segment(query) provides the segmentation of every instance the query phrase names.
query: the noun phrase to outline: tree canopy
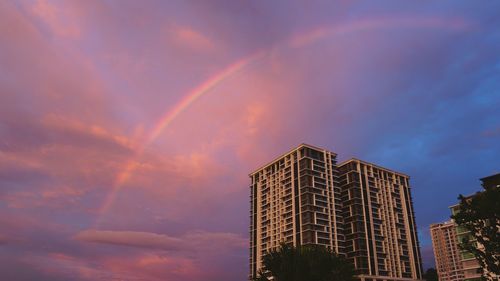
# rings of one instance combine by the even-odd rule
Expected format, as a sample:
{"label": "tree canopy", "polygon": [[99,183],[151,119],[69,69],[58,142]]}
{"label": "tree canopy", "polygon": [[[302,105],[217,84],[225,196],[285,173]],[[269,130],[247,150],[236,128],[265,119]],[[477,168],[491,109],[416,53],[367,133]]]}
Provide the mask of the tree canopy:
{"label": "tree canopy", "polygon": [[491,273],[500,275],[500,187],[497,185],[487,186],[482,186],[486,189],[482,192],[479,192],[472,196],[465,197],[461,195],[459,197],[460,203],[456,212],[452,217],[459,226],[469,232],[460,242],[460,248],[473,254],[481,266],[484,270],[483,275],[488,279],[493,280]]}
{"label": "tree canopy", "polygon": [[435,268],[431,268],[427,269],[423,277],[427,281],[438,281],[438,276],[437,272]]}
{"label": "tree canopy", "polygon": [[339,256],[331,250],[323,246],[317,245],[311,245],[294,247],[289,245],[282,244],[279,248],[268,253],[263,259],[263,267],[259,272],[259,276],[253,279],[257,281],[267,281],[272,277],[274,281],[350,281],[354,280],[354,268],[352,264],[342,257]]}

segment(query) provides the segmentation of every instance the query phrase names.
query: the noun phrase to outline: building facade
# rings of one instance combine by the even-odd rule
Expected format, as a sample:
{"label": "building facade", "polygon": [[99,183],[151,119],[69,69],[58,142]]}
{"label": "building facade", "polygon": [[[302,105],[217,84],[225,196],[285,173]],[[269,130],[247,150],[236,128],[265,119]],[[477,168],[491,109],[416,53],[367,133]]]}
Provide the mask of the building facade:
{"label": "building facade", "polygon": [[440,281],[460,281],[464,280],[464,273],[462,265],[462,257],[457,242],[458,241],[456,227],[455,223],[452,221],[448,221],[448,222],[433,224],[430,227],[431,236],[435,259],[437,273]]}
{"label": "building facade", "polygon": [[353,262],[361,280],[400,280],[409,279],[413,280],[422,278],[421,260],[412,201],[408,176],[358,159],[352,159],[339,165],[340,183],[342,195],[345,236],[345,253],[347,258]]}
{"label": "building facade", "polygon": [[[463,269],[464,279],[466,281],[477,281],[481,280],[482,272],[483,270],[473,254],[467,251],[461,251],[461,260]],[[500,173],[492,175],[480,179],[482,185],[484,189],[500,188]],[[457,243],[459,243],[466,237],[468,237],[474,241],[474,240],[469,231],[463,227],[458,226],[456,227],[457,237]],[[458,205],[455,205],[451,207],[452,214],[456,214],[459,210]],[[477,242],[476,247],[479,249],[484,251],[483,245]],[[492,276],[494,280],[499,280],[500,278],[493,274]],[[474,198],[474,195],[471,195],[470,198]],[[484,269],[486,271],[488,269]]]}
{"label": "building facade", "polygon": [[[461,270],[461,274],[462,278],[457,280],[464,281],[480,281],[482,274],[481,266],[473,254],[467,251],[459,249],[459,261]],[[462,241],[466,236],[470,236],[468,231],[464,228],[457,225],[452,221],[454,226],[455,236],[455,243],[457,248],[459,248],[460,241]],[[459,205],[455,205],[450,207],[451,211],[453,215],[457,213],[459,209]],[[436,266],[442,266],[437,263],[437,258],[436,260]],[[449,251],[445,254],[449,255],[451,254]]]}
{"label": "building facade", "polygon": [[250,174],[251,181],[250,212],[251,223],[250,230],[250,276],[256,276],[261,264],[263,256],[269,251],[276,248],[282,243],[288,243],[294,245],[320,244],[342,253],[343,244],[342,225],[340,194],[340,190],[337,183],[336,160],[336,154],[331,152],[307,145],[302,145]]}
{"label": "building facade", "polygon": [[288,243],[294,246],[312,244],[323,245],[348,258],[354,264],[360,280],[372,281],[376,280],[399,281],[421,279],[422,273],[418,242],[409,185],[408,176],[356,159],[337,165],[335,153],[309,145],[303,144],[251,173],[250,198],[250,278],[255,277],[262,265],[262,258],[269,251],[276,248],[282,243]]}

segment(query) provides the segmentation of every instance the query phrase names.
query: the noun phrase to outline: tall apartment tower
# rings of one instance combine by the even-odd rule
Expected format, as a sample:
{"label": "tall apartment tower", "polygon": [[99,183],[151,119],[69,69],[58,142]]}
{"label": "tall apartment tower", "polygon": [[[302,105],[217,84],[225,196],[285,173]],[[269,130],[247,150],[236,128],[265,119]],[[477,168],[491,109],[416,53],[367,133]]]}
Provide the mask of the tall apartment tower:
{"label": "tall apartment tower", "polygon": [[262,258],[269,251],[276,248],[282,243],[288,243],[294,246],[312,244],[324,245],[345,256],[354,263],[360,281],[405,281],[421,279],[422,270],[413,209],[408,180],[408,176],[356,159],[350,160],[338,166],[336,162],[336,154],[310,145],[303,144],[251,173],[250,198],[250,278],[255,277],[262,265]]}
{"label": "tall apartment tower", "polygon": [[430,228],[431,235],[435,259],[438,276],[440,281],[460,281],[464,280],[464,273],[461,258],[461,254],[457,242],[458,241],[456,227],[455,223],[452,221],[442,223],[432,224]]}
{"label": "tall apartment tower", "polygon": [[353,262],[361,280],[413,280],[422,278],[422,270],[420,253],[408,176],[358,159],[352,159],[339,165],[341,193],[343,205],[342,212],[344,219],[345,241],[345,253],[347,258]]}
{"label": "tall apartment tower", "polygon": [[336,154],[310,145],[303,144],[251,173],[250,215],[251,219],[250,234],[250,277],[255,277],[261,265],[262,258],[267,252],[278,247],[282,243],[288,243],[293,245],[320,244],[339,252],[343,252],[342,218],[341,213],[340,189],[337,183],[336,160]]}

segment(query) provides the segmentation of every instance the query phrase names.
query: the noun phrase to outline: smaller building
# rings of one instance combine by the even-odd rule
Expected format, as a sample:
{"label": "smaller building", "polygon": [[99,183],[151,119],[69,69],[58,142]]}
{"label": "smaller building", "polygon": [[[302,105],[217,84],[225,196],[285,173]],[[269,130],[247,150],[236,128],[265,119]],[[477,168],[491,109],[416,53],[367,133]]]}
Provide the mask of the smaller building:
{"label": "smaller building", "polygon": [[[468,251],[460,250],[460,262],[462,267],[463,275],[463,279],[460,280],[469,281],[477,281],[481,280],[482,273],[480,264],[476,259],[474,255]],[[456,237],[456,241],[457,247],[466,236],[470,236],[468,231],[465,228],[458,226],[454,222]],[[459,205],[458,204],[450,207],[453,215],[457,213]]]}
{"label": "smaller building", "polygon": [[[437,270],[440,281],[449,281],[453,280],[462,281],[477,281],[481,280],[482,272],[481,266],[473,254],[468,251],[461,250],[459,246],[460,242],[466,237],[471,236],[468,229],[458,226],[453,220],[442,223],[432,224],[430,228]],[[481,178],[482,186],[486,189],[500,187],[500,173],[486,177]],[[452,214],[455,215],[459,210],[459,204],[450,207]],[[471,199],[476,195],[471,195],[465,198]],[[482,245],[478,244],[477,246],[480,250]]]}
{"label": "smaller building", "polygon": [[433,248],[438,276],[440,281],[460,281],[464,280],[464,275],[460,251],[457,242],[456,224],[452,221],[448,221],[448,222],[433,224],[430,227]]}
{"label": "smaller building", "polygon": [[499,173],[486,177],[480,179],[482,182],[483,187],[486,189],[497,187],[500,187],[500,173]]}

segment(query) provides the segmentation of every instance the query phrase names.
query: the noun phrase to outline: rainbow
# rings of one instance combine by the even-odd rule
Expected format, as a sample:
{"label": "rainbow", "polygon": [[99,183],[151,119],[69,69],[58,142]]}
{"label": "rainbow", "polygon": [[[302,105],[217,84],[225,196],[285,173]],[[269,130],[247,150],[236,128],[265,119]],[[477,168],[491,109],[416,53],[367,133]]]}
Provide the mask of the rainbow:
{"label": "rainbow", "polygon": [[[157,139],[161,132],[171,124],[175,119],[180,114],[201,97],[220,84],[248,66],[253,62],[265,56],[266,52],[260,51],[231,64],[199,85],[188,93],[172,108],[166,111],[164,115],[156,122],[149,134],[147,134],[142,144],[135,151],[134,157],[127,161],[116,177],[112,185],[112,189],[100,208],[99,215],[102,216],[112,205],[123,184],[128,180],[138,165],[137,160],[143,153],[145,148]],[[437,18],[408,18],[382,19],[366,19],[336,26],[320,26],[314,29],[296,35],[278,45],[278,47],[282,47],[301,48],[326,38],[366,30],[385,28],[417,27],[455,29],[462,29],[468,26],[465,22],[459,19],[445,20]],[[100,217],[97,220],[95,228],[100,224]]]}
{"label": "rainbow", "polygon": [[300,33],[289,40],[288,45],[295,48],[300,48],[326,38],[327,37],[333,37],[356,32],[378,29],[397,28],[416,28],[463,29],[469,26],[469,24],[460,18],[448,19],[444,19],[432,17],[422,18],[379,18],[371,19],[369,18],[355,21],[350,23],[333,26],[320,26],[306,32]]}
{"label": "rainbow", "polygon": [[[170,110],[167,111],[156,123],[156,124],[147,136],[145,140],[136,153],[137,157],[141,155],[146,147],[156,140],[163,130],[171,124],[178,115],[184,111],[197,100],[225,80],[231,77],[250,64],[263,56],[263,52],[257,52],[257,53],[237,61],[224,69],[192,90]],[[118,186],[126,182],[130,176],[131,172],[135,169],[136,164],[135,159],[129,162],[125,167],[118,175],[114,185]]]}
{"label": "rainbow", "polygon": [[[131,175],[138,165],[137,160],[143,153],[146,147],[156,140],[163,130],[169,126],[174,121],[176,117],[184,111],[198,99],[209,92],[222,82],[230,78],[251,64],[264,56],[264,52],[260,51],[233,63],[208,79],[193,89],[171,109],[166,111],[164,115],[157,121],[150,132],[145,138],[141,145],[134,151],[134,156],[125,163],[115,178],[112,185],[112,189],[104,201],[98,213],[103,214],[107,212],[112,205],[123,184],[129,179]],[[96,228],[100,223],[100,217],[96,223]]]}

